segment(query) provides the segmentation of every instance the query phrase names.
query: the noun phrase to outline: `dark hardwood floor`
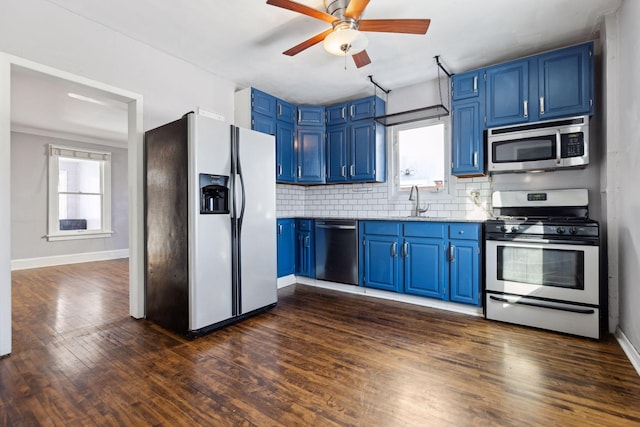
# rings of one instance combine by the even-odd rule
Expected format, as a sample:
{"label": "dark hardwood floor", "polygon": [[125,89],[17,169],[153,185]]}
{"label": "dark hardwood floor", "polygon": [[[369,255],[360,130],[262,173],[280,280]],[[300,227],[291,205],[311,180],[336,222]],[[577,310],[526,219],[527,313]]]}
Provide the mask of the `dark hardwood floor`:
{"label": "dark hardwood floor", "polygon": [[487,321],[480,318],[298,285],[279,290],[279,303],[274,310],[194,340],[179,337],[145,321],[128,317],[127,259],[13,272],[13,354],[0,360],[0,424],[13,426],[54,425],[190,425],[295,426],[299,425],[426,426],[541,426],[609,426],[640,425],[640,379],[614,338],[595,341]]}

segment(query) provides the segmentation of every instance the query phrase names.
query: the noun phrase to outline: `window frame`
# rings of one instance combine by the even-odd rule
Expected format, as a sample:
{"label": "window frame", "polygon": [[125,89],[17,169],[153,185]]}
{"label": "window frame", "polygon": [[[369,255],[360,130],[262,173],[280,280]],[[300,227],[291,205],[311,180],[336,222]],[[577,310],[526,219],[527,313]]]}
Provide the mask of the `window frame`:
{"label": "window frame", "polygon": [[390,141],[388,153],[388,159],[391,159],[389,171],[388,184],[388,191],[392,199],[399,200],[408,199],[411,187],[401,188],[399,175],[400,171],[399,160],[399,132],[401,131],[439,124],[444,124],[444,179],[443,188],[438,191],[432,191],[433,187],[419,186],[421,190],[421,200],[448,200],[453,198],[454,186],[453,177],[451,174],[451,120],[450,116],[444,116],[391,126],[388,130],[387,136]]}
{"label": "window frame", "polygon": [[[47,241],[57,241],[100,238],[107,238],[112,236],[111,221],[111,152],[94,150],[76,147],[48,144],[48,210]],[[59,158],[71,158],[100,161],[101,213],[101,228],[88,230],[60,230],[59,213]]]}

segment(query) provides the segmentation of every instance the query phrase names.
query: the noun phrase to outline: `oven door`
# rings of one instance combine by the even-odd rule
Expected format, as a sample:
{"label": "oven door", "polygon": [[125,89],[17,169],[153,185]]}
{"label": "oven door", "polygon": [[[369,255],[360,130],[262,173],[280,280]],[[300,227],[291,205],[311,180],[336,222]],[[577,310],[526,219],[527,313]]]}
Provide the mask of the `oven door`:
{"label": "oven door", "polygon": [[546,241],[542,242],[532,242],[492,240],[486,240],[486,291],[576,303],[598,305],[599,299],[599,246],[576,244],[563,244]]}

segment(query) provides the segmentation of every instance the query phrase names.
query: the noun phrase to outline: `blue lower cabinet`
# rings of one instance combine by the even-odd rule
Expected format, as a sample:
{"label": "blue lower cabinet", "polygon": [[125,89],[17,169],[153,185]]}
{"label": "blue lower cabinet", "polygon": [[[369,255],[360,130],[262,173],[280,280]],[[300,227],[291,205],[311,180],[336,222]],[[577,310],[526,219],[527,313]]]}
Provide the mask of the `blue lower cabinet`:
{"label": "blue lower cabinet", "polygon": [[296,238],[295,227],[295,219],[277,219],[277,273],[278,277],[282,277],[295,273],[296,262],[295,249]]}
{"label": "blue lower cabinet", "polygon": [[363,257],[364,261],[363,285],[367,287],[389,291],[397,292],[401,292],[400,271],[400,259],[398,256],[398,238],[393,236],[367,235],[364,239]]}
{"label": "blue lower cabinet", "polygon": [[467,304],[480,305],[481,250],[481,224],[465,223],[412,222],[401,223],[390,221],[360,221],[361,246],[360,267],[360,285],[366,287],[433,298]]}
{"label": "blue lower cabinet", "polygon": [[306,277],[315,278],[315,252],[314,229],[313,220],[305,219],[297,219],[296,244],[296,263],[295,274]]}
{"label": "blue lower cabinet", "polygon": [[404,290],[406,293],[441,299],[446,299],[446,287],[444,247],[444,241],[441,239],[410,237],[405,237],[403,244],[404,270]]}

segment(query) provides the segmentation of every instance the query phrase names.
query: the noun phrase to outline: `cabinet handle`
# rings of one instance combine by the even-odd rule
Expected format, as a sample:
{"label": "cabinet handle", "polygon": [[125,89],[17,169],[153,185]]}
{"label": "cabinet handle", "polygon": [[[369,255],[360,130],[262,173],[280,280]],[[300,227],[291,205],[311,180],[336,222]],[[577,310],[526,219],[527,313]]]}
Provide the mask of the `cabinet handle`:
{"label": "cabinet handle", "polygon": [[392,257],[396,257],[397,255],[397,242],[394,242],[391,247],[391,255]]}
{"label": "cabinet handle", "polygon": [[297,175],[299,179],[301,176],[301,166],[297,166]]}
{"label": "cabinet handle", "polygon": [[280,164],[278,164],[278,176],[282,176],[282,165]]}
{"label": "cabinet handle", "polygon": [[341,109],[341,118],[344,119],[345,119],[346,111],[346,106],[343,106]]}
{"label": "cabinet handle", "polygon": [[544,101],[544,97],[540,97],[539,101],[540,103],[540,113],[542,116],[545,112]]}
{"label": "cabinet handle", "polygon": [[352,176],[352,178],[355,174],[355,166],[353,163],[350,167],[350,176]]}
{"label": "cabinet handle", "polygon": [[282,104],[278,104],[278,116],[282,116]]}
{"label": "cabinet handle", "polygon": [[473,166],[476,167],[478,166],[478,153],[476,150],[473,155]]}
{"label": "cabinet handle", "polygon": [[282,224],[278,224],[278,235],[282,235],[283,228]]}
{"label": "cabinet handle", "polygon": [[408,247],[409,245],[407,241],[406,240],[403,244],[403,257],[408,257]]}
{"label": "cabinet handle", "polygon": [[354,105],[351,105],[350,108],[350,117],[353,118],[354,116]]}
{"label": "cabinet handle", "polygon": [[305,240],[304,242],[306,248],[310,247],[310,236],[305,236]]}
{"label": "cabinet handle", "polygon": [[298,124],[301,120],[301,112],[302,111],[298,110]]}
{"label": "cabinet handle", "polygon": [[478,78],[476,75],[473,80],[473,91],[474,93],[478,91]]}
{"label": "cabinet handle", "polygon": [[528,116],[528,100],[524,100],[523,102],[524,110],[524,117],[527,118]]}
{"label": "cabinet handle", "polygon": [[341,170],[341,175],[342,177],[346,177],[346,165],[342,165]]}
{"label": "cabinet handle", "polygon": [[455,260],[455,247],[454,245],[450,245],[449,248],[449,262],[454,262]]}

